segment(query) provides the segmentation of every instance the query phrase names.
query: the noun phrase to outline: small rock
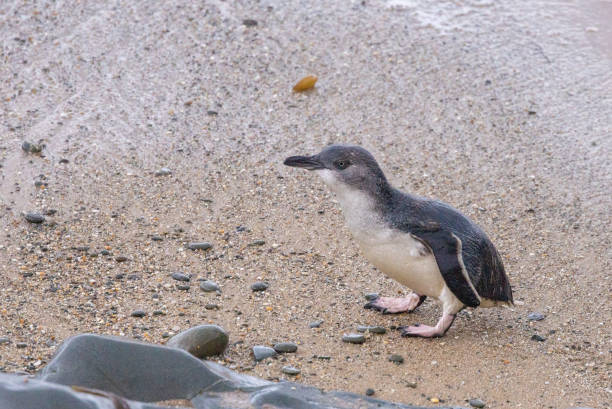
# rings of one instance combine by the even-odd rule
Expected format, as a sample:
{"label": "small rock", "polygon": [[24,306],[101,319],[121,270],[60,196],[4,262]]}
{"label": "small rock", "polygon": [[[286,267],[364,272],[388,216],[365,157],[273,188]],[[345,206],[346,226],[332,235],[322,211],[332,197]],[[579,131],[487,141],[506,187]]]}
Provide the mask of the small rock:
{"label": "small rock", "polygon": [[167,176],[172,174],[172,171],[168,168],[164,167],[154,172],[155,176],[159,177],[162,176]]}
{"label": "small rock", "polygon": [[190,280],[190,276],[181,272],[176,272],[171,274],[171,277],[175,280],[183,282],[189,282]]}
{"label": "small rock", "polygon": [[10,343],[10,341],[8,337],[0,337],[0,345]]}
{"label": "small rock", "polygon": [[243,25],[244,25],[247,27],[253,27],[258,25],[258,23],[256,20],[252,19],[244,19],[243,21]]}
{"label": "small rock", "polygon": [[544,320],[545,316],[545,315],[539,312],[531,312],[533,313],[529,313],[527,317],[528,321],[539,321]]}
{"label": "small rock", "polygon": [[218,114],[218,112],[213,110],[208,110],[207,113],[207,115],[212,116],[217,116]]}
{"label": "small rock", "polygon": [[291,353],[296,352],[298,348],[297,344],[290,342],[281,342],[283,343],[279,343],[275,344],[273,348],[276,352],[281,353]]}
{"label": "small rock", "polygon": [[254,346],[252,349],[255,360],[259,362],[260,361],[267,358],[272,357],[277,355],[277,352],[272,348],[264,346]]}
{"label": "small rock", "polygon": [[414,389],[417,387],[417,383],[416,382],[406,381],[406,386]]}
{"label": "small rock", "polygon": [[375,393],[374,389],[370,388],[368,388],[367,390],[366,388],[365,394],[368,396],[373,396]]}
{"label": "small rock", "polygon": [[261,246],[265,244],[265,241],[263,240],[256,240],[252,242],[247,245],[251,247],[257,246]]}
{"label": "small rock", "polygon": [[28,212],[24,216],[27,222],[38,224],[45,222],[45,218],[42,214],[32,212]]}
{"label": "small rock", "polygon": [[297,375],[301,373],[301,370],[297,368],[290,366],[285,366],[283,367],[282,368],[282,372],[288,375],[292,375],[293,376]]}
{"label": "small rock", "polygon": [[136,310],[129,314],[133,317],[137,317],[140,318],[146,316],[146,312],[142,310]]}
{"label": "small rock", "polygon": [[537,341],[539,342],[543,342],[547,339],[539,335],[535,334],[533,336],[532,334],[531,340]]}
{"label": "small rock", "polygon": [[161,310],[156,310],[151,313],[155,316],[159,316],[164,315],[166,314]]}
{"label": "small rock", "polygon": [[400,355],[396,354],[393,354],[389,356],[388,360],[391,362],[398,364],[398,365],[403,363],[404,362],[404,358]]}
{"label": "small rock", "polygon": [[360,334],[347,334],[343,335],[342,340],[344,342],[356,344],[362,344],[366,341],[364,335]]}
{"label": "small rock", "polygon": [[205,305],[205,309],[210,310],[218,310],[220,308],[219,305],[212,303],[210,303]]}
{"label": "small rock", "polygon": [[475,398],[469,400],[469,404],[473,407],[478,408],[483,408],[485,407],[485,403],[481,400],[477,398]]}
{"label": "small rock", "polygon": [[154,241],[162,241],[163,239],[164,238],[158,235],[154,235],[150,238]]}
{"label": "small rock", "polygon": [[43,149],[42,145],[38,144],[31,143],[27,141],[24,141],[21,146],[22,150],[29,153],[40,153]]}
{"label": "small rock", "polygon": [[27,343],[22,342],[18,342],[17,344],[16,342],[16,346],[18,349],[22,349],[27,347]]}
{"label": "small rock", "polygon": [[32,272],[23,272],[22,275],[22,277],[27,278],[27,277],[31,277],[35,274]]}
{"label": "small rock", "polygon": [[212,281],[207,280],[205,281],[200,282],[199,286],[202,291],[206,292],[210,292],[221,291],[221,290],[218,284]]}
{"label": "small rock", "polygon": [[377,293],[369,293],[364,295],[367,301],[373,301],[380,297],[379,296]]}
{"label": "small rock", "polygon": [[207,250],[211,248],[212,246],[210,243],[206,242],[192,242],[187,245],[187,248],[191,250]]}
{"label": "small rock", "polygon": [[59,163],[62,164],[68,164],[69,162],[69,160],[65,158],[63,158],[59,160]]}
{"label": "small rock", "polygon": [[309,328],[318,328],[322,325],[324,321],[323,320],[320,320],[316,321],[309,323]]}
{"label": "small rock", "polygon": [[267,288],[268,290],[269,284],[266,282],[259,281],[254,283],[251,286],[252,291],[256,292],[261,291],[265,291]]}
{"label": "small rock", "polygon": [[220,327],[216,325],[201,325],[189,329],[178,334],[173,337],[167,342],[166,346],[182,349],[188,352],[198,358],[202,358],[222,354],[228,344],[229,338],[226,332]]}
{"label": "small rock", "polygon": [[176,284],[176,288],[179,290],[184,291],[188,291],[190,289],[190,285],[188,284]]}
{"label": "small rock", "polygon": [[384,334],[386,333],[386,329],[384,327],[380,326],[365,326],[361,325],[357,327],[357,331],[362,333],[364,332],[368,332],[376,334]]}
{"label": "small rock", "polygon": [[101,250],[100,254],[104,256],[106,256],[110,255],[110,251],[109,251],[105,249],[103,250]]}
{"label": "small rock", "polygon": [[122,255],[115,257],[115,261],[118,262],[124,262],[128,260],[129,259],[125,256],[120,256]]}

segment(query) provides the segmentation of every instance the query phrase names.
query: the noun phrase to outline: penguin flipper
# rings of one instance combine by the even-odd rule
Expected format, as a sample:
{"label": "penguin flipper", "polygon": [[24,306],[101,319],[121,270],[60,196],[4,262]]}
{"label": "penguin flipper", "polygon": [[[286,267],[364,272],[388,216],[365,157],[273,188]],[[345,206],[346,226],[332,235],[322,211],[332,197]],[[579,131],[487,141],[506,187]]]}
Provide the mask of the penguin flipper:
{"label": "penguin flipper", "polygon": [[464,304],[471,307],[477,307],[480,303],[480,298],[471,281],[468,274],[463,261],[462,248],[462,241],[453,233],[440,228],[436,229],[429,226],[426,227],[420,226],[411,230],[412,236],[427,246],[432,252],[435,258],[441,274],[446,284],[455,296]]}

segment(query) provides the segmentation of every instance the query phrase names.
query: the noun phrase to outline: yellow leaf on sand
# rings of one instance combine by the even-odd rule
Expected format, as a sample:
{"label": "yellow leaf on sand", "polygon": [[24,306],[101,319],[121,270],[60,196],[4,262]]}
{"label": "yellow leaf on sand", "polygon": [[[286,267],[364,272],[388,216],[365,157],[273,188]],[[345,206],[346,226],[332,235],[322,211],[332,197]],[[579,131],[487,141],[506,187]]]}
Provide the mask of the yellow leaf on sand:
{"label": "yellow leaf on sand", "polygon": [[299,81],[297,82],[293,88],[293,91],[298,92],[300,92],[308,90],[314,87],[314,86],[317,81],[319,79],[315,76],[310,75],[303,78]]}

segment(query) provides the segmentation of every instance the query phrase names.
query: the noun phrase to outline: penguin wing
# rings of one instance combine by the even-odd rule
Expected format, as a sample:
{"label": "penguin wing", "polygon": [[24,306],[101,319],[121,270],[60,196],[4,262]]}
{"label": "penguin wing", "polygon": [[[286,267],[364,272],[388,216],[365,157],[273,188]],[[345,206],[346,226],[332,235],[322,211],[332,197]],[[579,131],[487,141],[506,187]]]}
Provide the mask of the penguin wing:
{"label": "penguin wing", "polygon": [[471,307],[477,307],[480,303],[480,297],[473,285],[463,262],[462,245],[460,238],[451,232],[440,228],[438,224],[419,225],[418,227],[410,229],[413,237],[426,245],[432,252],[435,258],[442,276],[446,284],[455,296],[464,304]]}

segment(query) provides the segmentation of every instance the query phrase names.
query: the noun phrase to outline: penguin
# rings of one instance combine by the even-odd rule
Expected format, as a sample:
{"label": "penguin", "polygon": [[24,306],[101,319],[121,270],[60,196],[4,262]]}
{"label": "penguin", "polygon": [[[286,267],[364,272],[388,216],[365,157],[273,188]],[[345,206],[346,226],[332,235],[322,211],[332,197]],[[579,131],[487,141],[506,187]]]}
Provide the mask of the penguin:
{"label": "penguin", "polygon": [[365,308],[388,313],[414,312],[428,297],[438,300],[442,309],[442,315],[435,326],[416,324],[398,328],[403,336],[431,338],[444,336],[453,323],[458,312],[467,307],[492,307],[513,304],[512,290],[500,256],[490,239],[474,222],[454,208],[440,201],[405,193],[391,186],[374,157],[362,147],[350,145],[330,145],[314,156],[291,156],[284,161],[284,165],[306,169],[317,174],[336,196],[349,229],[364,255],[379,271],[414,291],[406,297],[379,297],[366,303]]}

